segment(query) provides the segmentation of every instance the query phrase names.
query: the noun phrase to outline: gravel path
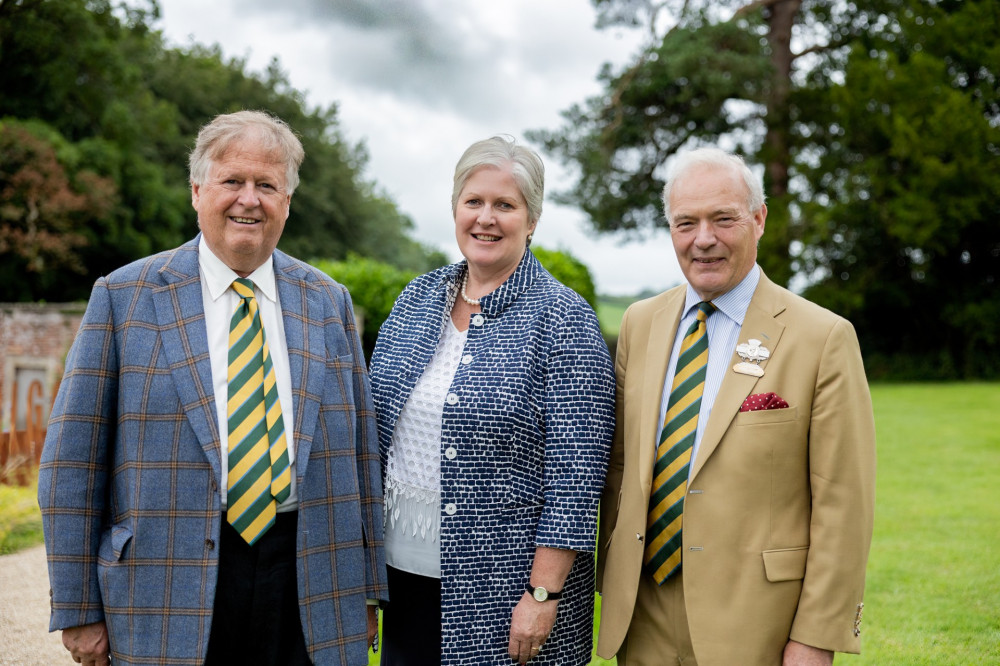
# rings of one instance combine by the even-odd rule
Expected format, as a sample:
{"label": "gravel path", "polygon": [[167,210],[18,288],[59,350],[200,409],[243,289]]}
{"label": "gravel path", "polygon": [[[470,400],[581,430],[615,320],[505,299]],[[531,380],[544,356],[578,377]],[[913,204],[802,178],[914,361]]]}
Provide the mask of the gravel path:
{"label": "gravel path", "polygon": [[13,554],[0,556],[0,665],[21,666],[54,666],[71,665],[75,663],[62,645],[60,632],[48,633],[49,611],[48,593],[49,589],[44,546],[38,545]]}

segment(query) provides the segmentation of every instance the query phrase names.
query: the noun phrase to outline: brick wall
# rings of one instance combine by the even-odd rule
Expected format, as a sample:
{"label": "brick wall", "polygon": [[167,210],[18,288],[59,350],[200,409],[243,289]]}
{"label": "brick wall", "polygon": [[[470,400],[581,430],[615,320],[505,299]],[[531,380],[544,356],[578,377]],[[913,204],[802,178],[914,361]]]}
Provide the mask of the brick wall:
{"label": "brick wall", "polygon": [[[42,419],[47,420],[54,392],[62,375],[64,361],[81,321],[86,303],[56,304],[17,303],[13,304],[0,304],[0,407],[2,411],[2,431],[9,431],[13,425],[19,430],[24,429],[29,397],[32,404],[42,403]],[[31,387],[37,381],[41,387],[40,396],[37,386]],[[16,405],[16,413],[11,412]]]}

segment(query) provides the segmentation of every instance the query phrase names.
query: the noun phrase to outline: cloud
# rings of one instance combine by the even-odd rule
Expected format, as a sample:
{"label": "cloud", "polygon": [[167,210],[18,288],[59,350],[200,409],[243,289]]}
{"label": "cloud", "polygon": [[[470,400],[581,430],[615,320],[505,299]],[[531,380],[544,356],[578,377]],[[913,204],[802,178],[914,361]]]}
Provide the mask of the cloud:
{"label": "cloud", "polygon": [[[496,24],[484,22],[480,13],[470,11],[465,3],[453,0],[434,2],[433,12],[428,3],[418,0],[289,0],[279,3],[268,0],[251,0],[242,4],[247,10],[272,14],[287,25],[307,25],[314,34],[321,32],[327,62],[315,64],[335,69],[339,78],[349,85],[378,92],[387,91],[410,102],[432,110],[461,109],[505,86],[496,84],[509,78],[498,52],[508,53],[514,44],[510,37],[497,30]],[[480,109],[488,116],[492,107],[486,106]]]}
{"label": "cloud", "polygon": [[[160,0],[167,36],[178,43],[220,44],[225,54],[245,57],[253,70],[262,70],[277,56],[293,84],[313,105],[337,104],[341,130],[350,141],[364,141],[371,157],[366,174],[416,222],[415,236],[458,259],[449,202],[454,163],[469,143],[502,132],[522,139],[525,129],[560,127],[560,111],[601,91],[595,77],[603,62],[628,62],[642,36],[630,31],[593,30],[595,11],[585,0],[505,0],[498,2],[459,0],[279,0]],[[680,274],[666,235],[623,244],[616,237],[596,237],[579,210],[547,201],[536,240],[540,246],[568,249],[590,266],[600,291],[623,294],[646,287],[664,288],[676,282]],[[547,194],[569,186],[568,176],[557,161],[545,153]]]}

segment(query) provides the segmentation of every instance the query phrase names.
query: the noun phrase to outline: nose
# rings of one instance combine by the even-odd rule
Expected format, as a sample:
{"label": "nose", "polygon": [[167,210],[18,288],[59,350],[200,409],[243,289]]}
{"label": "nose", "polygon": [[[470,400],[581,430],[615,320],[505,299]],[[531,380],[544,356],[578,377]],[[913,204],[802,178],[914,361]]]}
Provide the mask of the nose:
{"label": "nose", "polygon": [[477,218],[477,222],[482,226],[489,226],[493,224],[495,220],[492,207],[488,205],[483,205]]}
{"label": "nose", "polygon": [[259,199],[255,184],[253,181],[246,181],[243,184],[238,193],[238,203],[243,206],[249,208],[253,208],[259,205]]}
{"label": "nose", "polygon": [[698,224],[695,240],[695,245],[700,248],[706,248],[714,245],[716,238],[714,232],[714,226],[711,221],[705,220],[701,220]]}

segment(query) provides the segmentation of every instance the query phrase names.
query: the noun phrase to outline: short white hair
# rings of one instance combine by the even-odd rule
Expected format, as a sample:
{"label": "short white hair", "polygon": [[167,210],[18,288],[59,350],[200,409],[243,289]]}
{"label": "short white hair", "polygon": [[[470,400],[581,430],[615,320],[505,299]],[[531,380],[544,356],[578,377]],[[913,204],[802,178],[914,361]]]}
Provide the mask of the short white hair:
{"label": "short white hair", "polygon": [[671,220],[670,211],[670,195],[673,186],[679,178],[694,167],[705,166],[734,169],[742,178],[747,188],[748,195],[747,202],[750,213],[756,213],[765,204],[765,196],[762,182],[746,164],[742,156],[714,147],[703,147],[679,153],[669,169],[662,197],[664,214],[669,225]]}

